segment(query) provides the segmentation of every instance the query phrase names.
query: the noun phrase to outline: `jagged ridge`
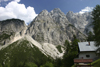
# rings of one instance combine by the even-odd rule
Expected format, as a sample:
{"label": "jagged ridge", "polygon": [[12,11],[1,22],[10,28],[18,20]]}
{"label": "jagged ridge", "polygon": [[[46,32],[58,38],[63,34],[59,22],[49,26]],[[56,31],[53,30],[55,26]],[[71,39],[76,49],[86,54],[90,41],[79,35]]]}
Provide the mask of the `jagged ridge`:
{"label": "jagged ridge", "polygon": [[31,36],[33,36],[31,37],[41,43],[50,43],[56,45],[63,45],[66,39],[70,41],[74,40],[73,39],[73,35],[75,35],[78,39],[82,41],[85,40],[86,37],[83,35],[85,34],[83,34],[76,28],[70,23],[66,17],[66,15],[59,9],[57,8],[55,9],[50,12],[46,11],[48,10],[43,10],[32,22],[29,26],[27,31],[27,35],[28,34]]}
{"label": "jagged ridge", "polygon": [[66,14],[66,18],[67,17],[69,22],[70,22],[78,29],[83,33],[87,35],[89,31],[93,32],[93,28],[92,24],[93,20],[92,19],[92,14],[91,16],[92,12],[87,12],[82,14],[78,13],[74,13],[71,11],[70,11]]}

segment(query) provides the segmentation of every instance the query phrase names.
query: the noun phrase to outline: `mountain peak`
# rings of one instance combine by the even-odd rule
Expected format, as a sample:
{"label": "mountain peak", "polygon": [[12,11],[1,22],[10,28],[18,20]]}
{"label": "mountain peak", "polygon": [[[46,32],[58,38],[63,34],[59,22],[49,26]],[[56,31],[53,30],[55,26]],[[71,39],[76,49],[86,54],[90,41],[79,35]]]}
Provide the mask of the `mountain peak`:
{"label": "mountain peak", "polygon": [[59,8],[55,8],[50,12],[53,13],[62,13],[62,12]]}
{"label": "mountain peak", "polygon": [[46,9],[44,10],[41,11],[43,12],[48,12]]}
{"label": "mountain peak", "polygon": [[52,16],[57,16],[55,17],[64,16],[66,15],[58,8],[53,9],[50,13]]}
{"label": "mountain peak", "polygon": [[73,11],[70,11],[66,13],[71,13],[69,14],[73,13]]}
{"label": "mountain peak", "polygon": [[45,15],[47,15],[49,12],[46,10],[42,10],[42,12],[40,12],[40,14]]}
{"label": "mountain peak", "polygon": [[60,8],[55,8],[52,10],[56,10],[61,11]]}

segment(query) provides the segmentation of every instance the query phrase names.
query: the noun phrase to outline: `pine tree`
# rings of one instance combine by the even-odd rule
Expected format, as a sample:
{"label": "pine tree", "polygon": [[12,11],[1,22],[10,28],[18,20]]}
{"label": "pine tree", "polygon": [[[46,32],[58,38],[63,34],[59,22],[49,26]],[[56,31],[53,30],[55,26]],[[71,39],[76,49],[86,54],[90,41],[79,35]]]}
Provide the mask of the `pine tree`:
{"label": "pine tree", "polygon": [[96,5],[96,6],[93,10],[92,14],[93,18],[94,22],[93,20],[93,25],[94,27],[93,26],[95,36],[94,37],[94,38],[96,42],[96,46],[99,46],[100,44],[100,5]]}
{"label": "pine tree", "polygon": [[90,31],[89,31],[87,39],[87,41],[94,41],[94,36],[92,32]]}

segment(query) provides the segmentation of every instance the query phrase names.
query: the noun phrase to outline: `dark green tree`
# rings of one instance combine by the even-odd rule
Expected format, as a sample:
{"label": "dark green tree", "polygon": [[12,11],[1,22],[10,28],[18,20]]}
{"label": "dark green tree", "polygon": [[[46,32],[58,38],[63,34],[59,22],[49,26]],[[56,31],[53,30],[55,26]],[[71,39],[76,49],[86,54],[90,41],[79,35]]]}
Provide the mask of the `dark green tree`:
{"label": "dark green tree", "polygon": [[93,24],[94,28],[93,26],[95,36],[94,37],[94,38],[96,42],[96,46],[99,46],[100,44],[100,5],[96,5],[96,6],[93,10],[92,14],[93,18]]}
{"label": "dark green tree", "polygon": [[87,41],[94,41],[94,36],[92,32],[90,31],[89,31],[87,39]]}
{"label": "dark green tree", "polygon": [[75,57],[76,59],[78,52],[78,43],[79,41],[75,35],[74,38],[71,44],[66,40],[65,43],[67,45],[66,48],[65,55],[64,53],[63,60],[63,64],[62,62],[63,66],[63,67],[67,67],[65,66],[70,67],[74,64],[74,63],[73,59],[74,60]]}
{"label": "dark green tree", "polygon": [[55,60],[54,67],[62,67],[63,63],[61,58],[58,58]]}
{"label": "dark green tree", "polygon": [[73,41],[71,46],[71,50],[75,56],[78,54],[78,44],[79,40],[78,39],[74,39],[74,41]]}
{"label": "dark green tree", "polygon": [[23,67],[38,67],[35,63],[31,62],[30,62],[26,63],[27,64]]}
{"label": "dark green tree", "polygon": [[68,40],[65,40],[64,47],[65,45],[66,50],[65,54],[66,52],[68,54],[69,51],[70,53],[70,44]]}
{"label": "dark green tree", "polygon": [[51,62],[47,62],[43,65],[39,67],[54,67],[54,66]]}

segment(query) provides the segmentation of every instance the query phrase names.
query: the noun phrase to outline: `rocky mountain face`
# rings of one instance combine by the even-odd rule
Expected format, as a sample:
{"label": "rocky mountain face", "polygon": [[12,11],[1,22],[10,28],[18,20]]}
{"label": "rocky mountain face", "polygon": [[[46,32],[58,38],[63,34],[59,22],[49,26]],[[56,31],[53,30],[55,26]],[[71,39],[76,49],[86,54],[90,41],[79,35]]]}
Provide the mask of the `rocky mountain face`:
{"label": "rocky mountain face", "polygon": [[71,11],[70,11],[66,14],[66,18],[67,17],[69,22],[70,22],[78,29],[83,33],[86,34],[90,31],[93,32],[93,28],[92,30],[93,26],[91,24],[93,20],[92,19],[92,14],[91,16],[92,12],[87,12],[82,14],[78,13],[74,13]]}
{"label": "rocky mountain face", "polygon": [[[67,40],[71,42],[74,38],[73,36],[75,35],[80,41],[82,41],[86,40],[86,36],[82,33],[83,32],[84,32],[84,30],[88,28],[89,23],[90,21],[91,23],[91,19],[87,17],[89,16],[87,15],[75,15],[75,14],[71,12],[67,13],[67,18],[66,16],[60,9],[56,8],[55,9],[50,12],[49,12],[46,10],[44,10],[34,19],[33,20],[28,26],[26,26],[24,21],[17,19],[10,19],[2,21],[0,21],[0,49],[4,48],[17,41],[22,39],[26,39],[28,42],[32,42],[29,44],[28,45],[32,47],[31,43],[32,44],[34,45],[41,51],[46,55],[48,55],[52,57],[53,58],[59,57],[63,56],[64,50],[62,47],[64,44],[65,40]],[[57,48],[58,45],[62,46],[60,48],[60,49],[62,53],[61,54]],[[82,32],[81,32],[78,30],[82,30],[83,31]],[[20,44],[20,42],[16,43],[19,44]],[[89,21],[89,22],[85,22],[85,21]],[[84,24],[83,22],[84,20]]]}
{"label": "rocky mountain face", "polygon": [[48,10],[43,10],[32,22],[29,26],[27,32],[28,35],[33,36],[31,37],[41,43],[50,43],[56,45],[63,45],[65,41],[65,40],[69,40],[69,41],[73,40],[73,35],[75,35],[78,39],[82,40],[81,41],[85,39],[85,36],[76,28],[70,23],[66,17],[66,15],[59,9],[57,8],[55,9],[50,12],[46,11]]}
{"label": "rocky mountain face", "polygon": [[24,21],[17,19],[7,19],[9,20],[0,21],[0,32],[5,31],[7,31],[18,32],[23,33],[21,32],[25,29],[26,25],[24,22]]}
{"label": "rocky mountain face", "polygon": [[17,19],[7,19],[9,20],[0,21],[0,37],[1,35],[0,42],[1,44],[0,45],[4,45],[12,42],[21,36],[23,36],[25,34],[27,27],[24,21]]}

